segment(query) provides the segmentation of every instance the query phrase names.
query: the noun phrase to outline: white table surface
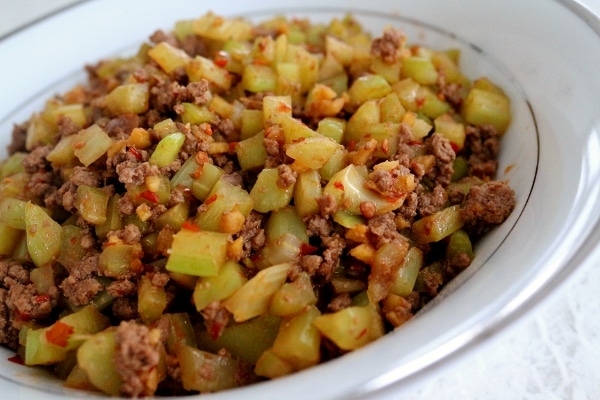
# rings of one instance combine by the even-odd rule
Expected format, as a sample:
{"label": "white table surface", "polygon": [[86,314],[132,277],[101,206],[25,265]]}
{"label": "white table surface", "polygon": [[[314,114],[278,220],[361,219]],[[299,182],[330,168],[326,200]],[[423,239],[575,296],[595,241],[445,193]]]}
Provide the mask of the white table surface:
{"label": "white table surface", "polygon": [[[406,398],[411,399],[483,399],[490,400],[521,399],[536,400],[571,399],[575,400],[600,399],[600,260],[578,270],[553,294],[519,320],[481,345],[450,364],[429,374],[427,378],[407,390],[378,396],[382,399]],[[44,15],[79,0],[0,0],[0,36]],[[579,0],[579,1],[600,16],[600,0]]]}

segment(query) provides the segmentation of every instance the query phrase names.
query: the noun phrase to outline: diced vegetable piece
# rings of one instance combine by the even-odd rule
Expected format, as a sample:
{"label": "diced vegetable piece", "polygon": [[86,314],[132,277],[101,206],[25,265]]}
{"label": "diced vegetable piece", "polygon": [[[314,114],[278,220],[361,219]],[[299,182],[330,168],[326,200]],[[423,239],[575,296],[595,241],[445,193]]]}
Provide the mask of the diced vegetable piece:
{"label": "diced vegetable piece", "polygon": [[227,244],[229,240],[229,235],[224,233],[205,231],[198,231],[183,229],[173,236],[173,241],[169,257],[166,266],[167,271],[177,272],[197,276],[214,276],[218,274],[220,267],[224,264],[227,259]]}
{"label": "diced vegetable piece", "polygon": [[411,78],[416,82],[423,85],[432,85],[436,83],[438,78],[438,73],[431,59],[419,56],[410,56],[402,59],[402,75],[406,78]]}
{"label": "diced vegetable piece", "polygon": [[321,178],[318,171],[314,170],[308,170],[299,174],[294,189],[294,193],[293,195],[296,213],[301,217],[317,213],[319,209],[316,199],[322,195]]}
{"label": "diced vegetable piece", "polygon": [[260,269],[283,263],[296,262],[301,255],[306,245],[299,237],[291,233],[287,232],[267,243],[260,251],[254,261],[256,266]]}
{"label": "diced vegetable piece", "polygon": [[403,261],[391,286],[390,291],[394,294],[405,297],[411,293],[414,287],[418,274],[423,264],[423,252],[417,247],[411,247]]}
{"label": "diced vegetable piece", "polygon": [[155,227],[159,229],[169,226],[175,230],[175,231],[179,231],[189,216],[190,207],[189,203],[184,201],[170,208],[164,213],[154,220]]}
{"label": "diced vegetable piece", "polygon": [[[218,355],[183,345],[178,347],[177,352],[177,356],[181,370],[181,381],[185,390],[194,390],[203,393],[213,392],[249,384],[253,381],[252,374],[244,364],[230,357]],[[204,371],[211,371],[208,374]]]}
{"label": "diced vegetable piece", "polygon": [[198,334],[199,347],[205,350],[216,353],[223,348],[227,350],[233,357],[249,364],[255,364],[263,352],[271,347],[278,332],[280,324],[280,318],[270,315],[263,315],[243,322],[229,324],[218,338],[212,337],[210,331],[200,331]]}
{"label": "diced vegetable piece", "polygon": [[360,77],[354,81],[349,90],[350,102],[355,108],[370,100],[378,99],[382,98],[392,91],[391,87],[388,83],[381,75],[369,74]]}
{"label": "diced vegetable piece", "polygon": [[94,386],[103,392],[112,396],[118,396],[120,393],[120,388],[123,381],[121,376],[117,371],[114,362],[114,357],[116,350],[115,331],[111,329],[97,333],[83,343],[77,352],[77,361],[79,366],[84,370],[90,381]]}
{"label": "diced vegetable piece", "polygon": [[284,140],[286,144],[290,144],[302,141],[303,140],[314,137],[319,137],[320,135],[298,119],[294,118],[290,116],[283,115],[279,118],[279,122],[281,125],[283,130],[284,136]]}
{"label": "diced vegetable piece", "polygon": [[218,275],[209,277],[201,277],[196,282],[192,298],[195,306],[198,311],[202,310],[212,302],[223,300],[230,296],[247,282],[247,279],[243,273],[239,264],[233,261],[227,261],[220,268]]}
{"label": "diced vegetable piece", "polygon": [[292,117],[292,100],[291,96],[266,96],[263,100],[263,119],[265,126],[282,123],[281,122],[282,117],[286,119]]}
{"label": "diced vegetable piece", "polygon": [[164,287],[154,285],[151,278],[147,275],[144,275],[140,277],[138,284],[138,300],[137,309],[141,319],[145,323],[151,323],[157,321],[161,316],[167,305],[167,296]]}
{"label": "diced vegetable piece", "polygon": [[183,50],[175,47],[167,42],[160,42],[148,51],[148,55],[156,62],[157,62],[164,71],[170,74],[178,68],[185,67],[190,61],[190,56]]}
{"label": "diced vegetable piece", "polygon": [[25,201],[10,197],[5,197],[0,200],[0,222],[5,224],[11,228],[25,230],[25,210],[27,202]]}
{"label": "diced vegetable piece", "polygon": [[98,225],[103,224],[107,219],[107,212],[109,197],[102,189],[85,185],[81,185],[77,187],[75,206],[82,218],[91,224]]}
{"label": "diced vegetable piece", "polygon": [[347,150],[343,149],[338,149],[333,153],[328,161],[324,166],[319,169],[319,173],[321,178],[326,181],[329,181],[333,176],[344,168],[349,164],[348,158],[348,154]]}
{"label": "diced vegetable piece", "polygon": [[242,76],[242,87],[246,90],[255,93],[274,91],[277,85],[277,74],[271,67],[264,65],[252,65],[254,64],[245,66]]}
{"label": "diced vegetable piece", "polygon": [[206,162],[200,167],[194,175],[198,175],[193,182],[191,187],[193,195],[198,199],[203,201],[207,199],[210,192],[223,173],[222,169],[212,164]]}
{"label": "diced vegetable piece", "polygon": [[180,132],[175,132],[164,137],[158,144],[148,161],[149,163],[160,167],[164,167],[169,165],[176,159],[181,148],[185,140],[185,135]]}
{"label": "diced vegetable piece", "polygon": [[191,82],[196,82],[205,79],[218,89],[225,91],[230,89],[232,81],[232,77],[227,70],[216,65],[214,61],[198,55],[189,62],[186,69],[188,76]]}
{"label": "diced vegetable piece", "polygon": [[462,107],[461,113],[466,122],[470,124],[482,126],[490,125],[495,128],[499,134],[503,134],[506,130],[511,121],[510,102],[508,98],[504,95],[493,91],[473,88],[469,93]]}
{"label": "diced vegetable piece", "polygon": [[181,103],[182,110],[180,115],[182,122],[186,123],[195,124],[210,123],[216,120],[215,114],[211,112],[207,106],[202,106],[187,102]]}
{"label": "diced vegetable piece", "polygon": [[346,350],[353,350],[359,348],[383,335],[384,331],[382,318],[374,305],[368,305],[364,306],[351,306],[334,313],[324,314],[315,318],[313,323],[322,334],[331,340],[340,348]]}
{"label": "diced vegetable piece", "polygon": [[61,244],[62,227],[47,214],[41,207],[28,202],[25,206],[24,215],[25,226],[27,241],[27,249],[34,264],[38,267],[53,261],[60,254]]}
{"label": "diced vegetable piece", "polygon": [[325,165],[334,152],[341,148],[341,146],[333,140],[323,136],[319,137],[305,138],[307,139],[297,142],[288,144],[286,150],[287,155],[309,169],[318,169]]}
{"label": "diced vegetable piece", "polygon": [[250,192],[250,195],[253,201],[255,210],[264,213],[284,207],[290,203],[294,190],[294,185],[292,185],[282,188],[277,185],[279,178],[279,174],[277,168],[264,168],[259,174],[256,182]]}
{"label": "diced vegetable piece", "polygon": [[276,316],[287,317],[297,314],[306,309],[307,306],[316,304],[317,299],[313,289],[311,280],[307,273],[303,272],[297,279],[292,282],[284,283],[280,289],[272,296],[270,307],[270,313]]}
{"label": "diced vegetable piece", "polygon": [[14,228],[6,224],[7,223],[0,222],[0,238],[3,238],[0,242],[0,256],[8,256],[12,255],[20,240],[23,234],[22,230]]}
{"label": "diced vegetable piece", "polygon": [[287,263],[276,265],[263,269],[247,282],[232,295],[223,302],[223,305],[233,314],[235,321],[239,322],[248,320],[254,317],[268,313],[271,298],[274,293],[282,286],[292,265]]}
{"label": "diced vegetable piece", "polygon": [[209,12],[192,22],[192,28],[195,33],[200,36],[222,42],[229,40],[247,40],[251,38],[252,32],[252,24],[248,21],[242,18],[224,18],[211,12]]}
{"label": "diced vegetable piece", "polygon": [[369,201],[375,206],[375,214],[380,214],[388,212],[398,208],[402,205],[406,196],[413,188],[407,187],[407,192],[391,198],[382,196],[366,188],[365,185],[366,180],[357,167],[351,164],[333,176],[323,190],[323,194],[330,194],[336,199],[337,203],[343,209],[350,213],[357,215],[362,215],[360,207],[361,203]]}
{"label": "diced vegetable piece", "polygon": [[141,267],[139,259],[141,256],[141,249],[139,244],[134,245],[122,243],[117,243],[105,247],[102,251],[99,257],[99,268],[103,275],[116,278],[127,275],[133,271],[139,271]]}
{"label": "diced vegetable piece", "polygon": [[319,318],[320,314],[319,310],[315,306],[311,306],[301,313],[291,317],[283,319],[271,350],[276,356],[291,364],[295,370],[301,370],[317,364],[321,358],[320,349],[321,337],[314,322]]}
{"label": "diced vegetable piece", "polygon": [[454,120],[452,116],[448,114],[443,114],[435,118],[434,122],[435,132],[440,133],[453,144],[457,152],[461,150],[464,146],[465,141],[466,137],[465,127],[463,123]]}
{"label": "diced vegetable piece", "polygon": [[138,114],[143,114],[149,109],[149,98],[150,92],[148,83],[127,83],[116,87],[104,99],[104,106],[111,112],[116,115],[129,113]]}
{"label": "diced vegetable piece", "polygon": [[62,137],[59,141],[49,153],[45,158],[52,163],[54,167],[70,165],[76,162],[75,155],[75,151],[74,144],[78,139],[78,135],[71,135]]}
{"label": "diced vegetable piece", "polygon": [[306,232],[306,225],[296,211],[295,206],[286,206],[286,207],[273,211],[269,217],[265,227],[265,231],[266,239],[268,243],[272,242],[286,233],[289,233],[297,237],[303,242],[308,243],[308,236]]}
{"label": "diced vegetable piece", "polygon": [[327,137],[332,139],[338,143],[342,143],[344,133],[346,126],[347,122],[343,119],[330,117],[327,117],[320,120],[317,128],[317,132]]}
{"label": "diced vegetable piece", "polygon": [[374,304],[384,299],[389,294],[392,283],[390,277],[396,276],[400,267],[404,261],[408,251],[408,241],[404,240],[397,240],[382,244],[376,251],[371,264],[371,270],[368,281],[368,294],[370,302]]}
{"label": "diced vegetable piece", "polygon": [[204,209],[197,214],[195,221],[198,226],[202,229],[218,232],[234,234],[240,231],[246,218],[252,210],[253,206],[253,201],[250,195],[247,191],[224,180],[218,180],[209,193],[204,203]]}
{"label": "diced vegetable piece", "polygon": [[446,259],[452,259],[462,254],[467,256],[469,260],[473,260],[474,254],[471,241],[469,236],[467,232],[463,229],[459,229],[451,234],[449,238],[448,243],[446,250]]}
{"label": "diced vegetable piece", "polygon": [[182,313],[166,313],[161,316],[161,320],[159,321],[158,326],[165,326],[161,323],[165,323],[167,332],[166,345],[166,349],[169,354],[175,354],[179,346],[184,345],[193,347],[197,347],[197,344],[194,329],[188,313],[180,312]]}
{"label": "diced vegetable piece", "polygon": [[294,370],[294,366],[276,355],[270,350],[268,349],[261,354],[256,363],[254,371],[256,375],[272,379],[291,374]]}
{"label": "diced vegetable piece", "polygon": [[239,142],[235,148],[235,150],[241,169],[244,171],[255,169],[263,167],[267,158],[267,153],[263,144],[264,140],[264,133],[260,132],[255,135]]}
{"label": "diced vegetable piece", "polygon": [[427,243],[436,242],[448,236],[462,227],[464,223],[460,215],[460,206],[454,205],[441,210],[420,219],[413,223],[412,230],[417,241],[422,244]]}
{"label": "diced vegetable piece", "polygon": [[241,116],[241,125],[240,129],[241,139],[248,139],[254,136],[263,130],[264,126],[263,112],[261,110],[243,109]]}

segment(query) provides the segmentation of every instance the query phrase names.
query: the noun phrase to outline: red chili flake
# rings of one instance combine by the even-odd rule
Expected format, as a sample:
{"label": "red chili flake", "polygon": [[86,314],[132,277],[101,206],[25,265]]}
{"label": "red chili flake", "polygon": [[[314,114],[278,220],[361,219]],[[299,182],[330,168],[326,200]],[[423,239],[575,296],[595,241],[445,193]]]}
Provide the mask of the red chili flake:
{"label": "red chili flake", "polygon": [[423,107],[425,103],[425,99],[423,98],[418,98],[417,97],[416,102],[417,109],[419,109]]}
{"label": "red chili flake", "polygon": [[299,137],[301,138],[293,139],[292,142],[295,143],[299,143],[304,141],[307,139],[304,137]]}
{"label": "red chili flake", "polygon": [[460,150],[459,145],[454,142],[450,142],[450,144],[455,153],[458,153]]}
{"label": "red chili flake", "polygon": [[335,181],[333,184],[333,185],[336,189],[343,190],[344,190],[344,186],[343,183],[339,182],[340,181]]}
{"label": "red chili flake", "polygon": [[48,342],[61,347],[66,347],[68,343],[68,340],[74,331],[73,327],[60,321],[56,321],[46,332],[46,338]]}
{"label": "red chili flake", "polygon": [[214,61],[214,63],[218,66],[222,68],[226,67],[229,61],[227,53],[223,51],[219,51],[215,56]]}
{"label": "red chili flake", "polygon": [[302,256],[314,253],[319,248],[306,243],[302,243],[300,249],[300,255]]}
{"label": "red chili flake", "polygon": [[128,150],[128,152],[134,156],[138,161],[142,161],[143,158],[141,154],[133,147],[129,147]]}
{"label": "red chili flake", "polygon": [[199,226],[189,221],[185,221],[182,225],[182,229],[188,230],[196,232],[200,231],[200,230]]}
{"label": "red chili flake", "polygon": [[352,140],[348,143],[348,147],[347,145],[349,151],[354,151],[356,147],[356,141]]}
{"label": "red chili flake", "polygon": [[389,141],[386,139],[384,139],[382,143],[382,149],[384,153],[388,154],[390,149],[389,146]]}
{"label": "red chili flake", "polygon": [[239,142],[237,142],[233,141],[235,142],[230,142],[229,145],[229,152],[231,153],[235,152],[236,147],[238,146]]}
{"label": "red chili flake", "polygon": [[160,200],[157,194],[149,190],[146,190],[140,194],[140,197],[151,202],[155,204],[159,203]]}
{"label": "red chili flake", "polygon": [[7,360],[16,364],[23,365],[24,365],[24,362],[22,358],[17,354],[16,355],[8,358]]}
{"label": "red chili flake", "polygon": [[45,294],[41,295],[36,296],[35,300],[37,304],[46,303],[44,302],[49,302],[51,299],[49,295]]}
{"label": "red chili flake", "polygon": [[217,194],[214,194],[205,200],[204,204],[208,205],[212,203],[217,200],[218,197]]}
{"label": "red chili flake", "polygon": [[358,335],[356,338],[358,340],[362,338],[363,336],[367,334],[367,330],[365,327]]}

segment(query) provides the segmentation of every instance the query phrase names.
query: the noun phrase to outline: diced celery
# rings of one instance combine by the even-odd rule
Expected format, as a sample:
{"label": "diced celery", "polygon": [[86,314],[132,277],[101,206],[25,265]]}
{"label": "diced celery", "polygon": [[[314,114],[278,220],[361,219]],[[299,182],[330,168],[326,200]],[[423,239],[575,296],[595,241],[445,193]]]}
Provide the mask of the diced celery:
{"label": "diced celery", "polygon": [[210,39],[221,42],[224,42],[228,40],[249,40],[252,36],[252,24],[248,21],[242,18],[226,18],[216,15],[211,12],[209,12],[192,22],[192,28],[195,34]]}
{"label": "diced celery", "polygon": [[293,194],[296,213],[302,217],[309,215],[318,213],[319,209],[316,199],[322,195],[321,177],[318,171],[314,170],[308,170],[299,174],[294,189],[294,194]]}
{"label": "diced celery", "polygon": [[207,106],[202,106],[187,102],[183,102],[181,105],[183,109],[182,113],[180,115],[182,122],[186,123],[195,124],[210,123],[216,121],[216,116],[209,110]]}
{"label": "diced celery", "polygon": [[235,148],[235,150],[241,169],[245,171],[263,167],[267,158],[267,153],[263,144],[264,140],[264,132],[259,132],[253,136],[239,142]]}
{"label": "diced celery", "polygon": [[229,324],[217,339],[212,338],[209,332],[205,331],[198,332],[199,347],[205,350],[216,353],[222,349],[226,349],[233,357],[249,364],[255,364],[263,352],[271,347],[276,336],[281,322],[280,318],[269,315],[264,315],[242,322]]}
{"label": "diced celery", "polygon": [[193,181],[191,189],[194,196],[198,199],[203,201],[207,198],[209,193],[213,187],[223,174],[223,170],[215,165],[207,163],[204,163],[202,167],[198,167],[200,172],[198,177]]}
{"label": "diced celery", "polygon": [[263,120],[265,125],[280,124],[282,118],[292,118],[292,100],[291,96],[265,96],[263,100]]}
{"label": "diced celery", "polygon": [[286,148],[286,154],[306,168],[313,169],[318,169],[325,165],[334,152],[342,148],[337,142],[324,136],[307,138],[306,139],[298,142],[288,144]]}
{"label": "diced celery", "polygon": [[431,59],[419,56],[411,56],[402,59],[402,74],[404,78],[411,78],[417,83],[425,85],[434,85],[437,81],[438,73]]}
{"label": "diced celery", "polygon": [[220,268],[218,275],[214,276],[199,278],[196,282],[192,298],[197,310],[200,311],[212,302],[224,300],[231,295],[245,283],[247,279],[243,273],[239,264],[233,261],[226,261]]}
{"label": "diced celery", "polygon": [[0,180],[15,174],[24,172],[24,168],[22,163],[27,154],[28,153],[22,152],[16,152],[11,155],[4,161],[0,163]]}
{"label": "diced celery", "polygon": [[346,120],[338,118],[331,117],[327,117],[320,120],[316,131],[324,136],[332,139],[338,143],[342,143],[345,128],[347,123]]}
{"label": "diced celery", "polygon": [[24,230],[25,228],[25,209],[27,202],[25,201],[10,197],[6,197],[0,200],[0,223],[3,223],[12,228]]}
{"label": "diced celery", "polygon": [[510,101],[505,95],[489,90],[485,90],[473,88],[469,93],[463,104],[461,112],[463,117],[467,123],[482,126],[489,125],[495,128],[499,134],[503,134],[506,130],[511,120]]}
{"label": "diced celery", "polygon": [[279,174],[277,168],[264,168],[259,174],[256,182],[250,192],[250,195],[253,201],[254,207],[255,210],[264,213],[281,208],[289,204],[294,191],[294,185],[291,185],[285,188],[281,188],[276,184],[279,178]]}
{"label": "diced celery", "polygon": [[72,144],[74,155],[78,158],[81,163],[87,167],[104,155],[113,143],[112,139],[108,136],[106,132],[96,124],[95,124],[76,134]]}
{"label": "diced celery", "polygon": [[190,61],[190,56],[183,50],[175,47],[167,42],[160,42],[148,51],[149,57],[160,65],[160,66],[165,72],[170,73],[181,67],[185,68]]}
{"label": "diced celery", "polygon": [[158,326],[162,326],[163,321],[166,325],[167,336],[165,341],[166,349],[169,354],[175,354],[177,349],[181,345],[185,345],[193,347],[197,347],[196,335],[190,318],[188,313],[183,312],[179,313],[164,313],[161,317]]}
{"label": "diced celery", "polygon": [[275,316],[286,317],[292,316],[301,312],[309,306],[316,304],[317,300],[312,284],[311,280],[307,273],[304,272],[292,282],[284,283],[280,289],[273,295],[270,305],[270,313]]}
{"label": "diced celery", "polygon": [[255,366],[254,373],[260,376],[273,379],[279,377],[291,374],[294,370],[294,367],[288,362],[277,356],[269,349],[268,349],[261,354],[261,355],[258,359]]}
{"label": "diced celery", "polygon": [[120,243],[107,246],[103,249],[99,257],[99,268],[104,276],[115,277],[126,276],[142,266],[140,265],[136,265],[136,261],[139,262],[140,250],[136,245]]}
{"label": "diced celery", "polygon": [[305,243],[297,236],[291,233],[287,232],[267,243],[260,251],[258,259],[256,261],[256,266],[260,269],[279,264],[284,263],[296,262],[301,254]]}
{"label": "diced celery", "polygon": [[191,82],[196,82],[205,79],[218,89],[225,91],[230,89],[232,81],[232,77],[226,69],[218,66],[212,60],[198,55],[189,62],[186,69],[188,76]]}
{"label": "diced celery", "polygon": [[289,271],[292,265],[288,263],[271,266],[264,269],[259,272],[222,303],[233,314],[234,320],[238,322],[245,321],[268,312],[272,295],[282,286],[286,279]]}
{"label": "diced celery", "polygon": [[283,319],[271,350],[276,356],[288,362],[293,366],[295,370],[301,370],[317,364],[320,360],[321,356],[320,351],[321,337],[315,322],[320,316],[319,310],[313,306],[309,306],[307,309],[299,314]]}
{"label": "diced celery", "polygon": [[116,347],[115,331],[111,329],[97,333],[83,343],[77,352],[77,360],[78,364],[84,371],[94,386],[103,392],[113,396],[118,396],[120,393],[120,388],[123,381],[121,376],[117,371],[114,362]]}
{"label": "diced celery", "polygon": [[173,236],[173,241],[169,257],[166,266],[167,271],[177,272],[197,276],[214,276],[218,274],[219,270],[227,259],[227,244],[229,240],[229,235],[223,233],[207,231],[197,231],[182,229]]}
{"label": "diced celery", "polygon": [[420,219],[413,223],[412,230],[417,241],[422,244],[427,243],[436,242],[448,236],[462,227],[464,223],[460,215],[460,206],[454,205],[443,209]]}
{"label": "diced celery", "polygon": [[151,323],[157,321],[161,316],[167,305],[167,296],[164,287],[160,287],[153,284],[151,279],[147,274],[140,277],[138,284],[138,296],[137,309],[141,319],[145,323]]}
{"label": "diced celery", "polygon": [[[219,391],[249,384],[254,380],[251,371],[247,370],[241,362],[230,357],[214,354],[187,346],[183,345],[178,347],[177,352],[177,356],[181,370],[181,381],[184,389],[197,391],[204,393]],[[211,371],[208,374],[203,371]]]}
{"label": "diced celery", "polygon": [[354,81],[349,90],[350,102],[355,108],[370,100],[379,99],[384,97],[392,91],[391,87],[383,77],[379,75],[369,74],[360,77]]}
{"label": "diced celery", "polygon": [[157,229],[161,229],[167,226],[169,226],[175,230],[175,231],[179,231],[182,227],[184,223],[189,217],[189,210],[190,206],[188,202],[185,201],[177,204],[170,208],[157,218],[154,220],[154,224]]}
{"label": "diced celery", "polygon": [[461,150],[464,146],[466,135],[465,127],[463,123],[454,120],[452,116],[448,114],[443,114],[434,119],[434,124],[435,132],[439,133],[451,142],[455,147],[457,151]]}
{"label": "diced celery", "polygon": [[104,106],[111,112],[117,115],[129,113],[138,114],[143,114],[148,110],[149,106],[150,89],[148,83],[128,83],[115,87],[104,99]]}
{"label": "diced celery", "polygon": [[234,234],[239,232],[246,218],[252,210],[253,206],[253,201],[250,195],[247,191],[224,180],[218,180],[209,193],[204,205],[204,209],[198,213],[195,219],[196,224],[202,229],[218,232],[222,232]]}
{"label": "diced celery", "polygon": [[317,329],[326,337],[331,340],[339,347],[344,350],[353,350],[359,348],[372,341],[381,337],[384,333],[383,321],[375,305],[367,305],[365,306],[351,306],[336,312],[322,315],[317,317],[313,322]]}
{"label": "diced celery", "polygon": [[109,197],[102,189],[85,185],[81,185],[77,187],[75,206],[81,217],[91,224],[98,225],[103,224],[107,219],[107,209]]}
{"label": "diced celery", "polygon": [[32,260],[37,267],[48,263],[57,258],[60,253],[61,247],[61,243],[62,227],[47,214],[41,207],[28,202],[25,206],[24,215],[25,226],[27,241],[27,248]]}
{"label": "diced celery", "polygon": [[242,140],[251,138],[263,130],[264,126],[263,112],[261,110],[243,109],[241,116],[241,123],[240,132]]}
{"label": "diced celery", "polygon": [[271,67],[264,65],[256,65],[252,64],[245,67],[242,76],[242,86],[245,90],[256,93],[274,91],[277,86],[277,74]]}
{"label": "diced celery", "polygon": [[0,256],[8,256],[12,255],[17,245],[23,234],[22,230],[14,228],[6,224],[7,223],[0,222],[0,238],[3,238],[0,242]]}
{"label": "diced celery", "polygon": [[306,233],[306,226],[299,214],[297,212],[295,206],[286,206],[286,207],[273,211],[266,222],[265,231],[266,239],[268,243],[273,241],[285,233],[289,233],[294,235],[304,242],[308,244],[308,236]]}
{"label": "diced celery", "polygon": [[95,225],[95,230],[96,234],[99,238],[104,239],[109,232],[118,230],[123,228],[123,221],[121,217],[118,203],[121,196],[117,194],[114,195],[109,197],[106,207],[106,218],[104,223]]}
{"label": "diced celery", "polygon": [[469,259],[473,261],[474,255],[472,244],[469,236],[467,232],[463,229],[459,229],[451,234],[449,237],[448,244],[446,250],[446,258],[451,259],[455,257],[460,254],[465,254]]}
{"label": "diced celery", "polygon": [[423,264],[423,252],[417,247],[411,247],[408,252],[402,264],[399,269],[390,289],[390,292],[397,295],[405,297],[411,293],[414,287],[419,271]]}
{"label": "diced celery", "polygon": [[281,125],[283,130],[284,136],[284,140],[286,144],[290,144],[295,143],[309,138],[318,137],[322,136],[316,132],[306,125],[301,121],[290,116],[282,115],[278,121]]}
{"label": "diced celery", "polygon": [[160,167],[165,167],[172,163],[177,157],[179,152],[185,141],[185,135],[180,132],[175,132],[164,137],[157,145],[155,150],[150,157],[148,161],[151,164]]}
{"label": "diced celery", "polygon": [[347,150],[343,149],[338,149],[332,155],[326,164],[322,166],[319,170],[320,177],[325,181],[330,181],[331,177],[346,167],[349,163],[347,155],[348,155]]}

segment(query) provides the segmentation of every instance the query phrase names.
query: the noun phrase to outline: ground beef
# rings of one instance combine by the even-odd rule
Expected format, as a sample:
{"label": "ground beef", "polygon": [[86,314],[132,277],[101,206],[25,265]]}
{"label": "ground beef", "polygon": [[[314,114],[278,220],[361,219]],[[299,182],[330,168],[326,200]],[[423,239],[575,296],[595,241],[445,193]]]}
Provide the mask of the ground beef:
{"label": "ground beef", "polygon": [[265,246],[266,240],[265,233],[263,227],[263,216],[259,213],[253,210],[246,219],[239,236],[243,239],[243,247],[244,255],[248,254],[252,251],[257,251]]}
{"label": "ground beef", "polygon": [[94,171],[86,167],[80,166],[75,166],[72,173],[70,178],[70,182],[77,186],[85,185],[95,187],[99,185],[100,181],[100,177],[97,171]]}
{"label": "ground beef", "polygon": [[466,139],[465,148],[468,149],[467,154],[469,169],[469,175],[475,176],[485,180],[495,179],[498,164],[497,160],[500,144],[500,136],[492,126],[476,127],[468,125],[466,128]]}
{"label": "ground beef", "polygon": [[498,181],[492,181],[483,184],[473,186],[467,195],[464,206],[461,210],[461,216],[465,222],[465,226],[469,231],[476,235],[480,235],[491,229],[492,227],[500,224],[506,220],[516,205],[515,192],[506,182]]}
{"label": "ground beef", "polygon": [[399,55],[399,51],[405,40],[404,34],[399,30],[391,28],[387,28],[383,33],[383,37],[374,39],[371,46],[371,54],[382,59],[386,64],[393,64],[396,62]]}
{"label": "ground beef", "polygon": [[123,229],[109,232],[107,236],[109,237],[113,237],[117,238],[121,240],[126,244],[135,244],[140,242],[142,235],[139,227],[133,224],[127,224]]}
{"label": "ground beef", "polygon": [[333,229],[333,225],[330,219],[323,217],[320,215],[310,215],[304,218],[307,229],[308,236],[326,236],[331,233]]}
{"label": "ground beef", "polygon": [[100,291],[104,290],[104,286],[95,278],[86,278],[78,280],[73,275],[69,275],[60,285],[62,292],[65,297],[73,306],[78,307],[86,305],[90,303]]}
{"label": "ground beef", "polygon": [[12,132],[12,139],[10,143],[7,147],[8,154],[12,155],[17,152],[22,152],[26,150],[25,143],[26,145],[27,128],[28,124],[14,124]]}
{"label": "ground beef", "polygon": [[43,320],[50,316],[54,308],[58,304],[59,294],[58,289],[53,285],[47,293],[39,294],[33,284],[24,284],[16,283],[11,285],[8,291],[8,297],[6,301],[7,306],[12,310],[17,319],[22,321],[37,320]]}
{"label": "ground beef", "polygon": [[323,261],[323,257],[318,255],[309,254],[302,256],[299,263],[302,270],[309,274],[311,276],[315,275]]}
{"label": "ground beef", "polygon": [[296,174],[289,165],[283,164],[277,167],[278,174],[279,176],[276,182],[277,186],[282,189],[288,188],[296,182]]}
{"label": "ground beef", "polygon": [[438,184],[430,191],[423,191],[419,194],[418,199],[418,211],[421,216],[426,216],[431,214],[444,208],[448,199],[448,196],[446,191],[442,186]]}
{"label": "ground beef", "polygon": [[23,167],[26,172],[31,174],[37,172],[41,169],[45,168],[48,163],[45,158],[50,152],[52,148],[49,144],[44,146],[40,146],[35,148],[30,152],[26,155],[22,162]]}
{"label": "ground beef", "polygon": [[216,301],[207,305],[201,312],[201,314],[204,319],[204,324],[212,339],[216,339],[220,337],[230,320],[232,315],[220,302]]}
{"label": "ground beef", "polygon": [[111,308],[112,313],[118,320],[127,321],[136,319],[139,315],[137,309],[137,298],[133,297],[118,297],[113,301]]}
{"label": "ground beef", "polygon": [[126,184],[140,185],[145,182],[145,178],[149,176],[159,176],[160,174],[159,168],[147,162],[138,163],[126,161],[116,166],[116,169],[120,182]]}
{"label": "ground beef", "polygon": [[352,305],[352,299],[349,293],[343,293],[333,298],[327,306],[327,309],[332,312],[340,311]]}
{"label": "ground beef", "polygon": [[325,278],[326,281],[329,281],[334,270],[337,265],[346,245],[346,241],[336,233],[331,236],[321,236],[322,244],[325,248],[323,252],[323,261],[319,267],[318,274]]}
{"label": "ground beef", "polygon": [[336,200],[334,196],[330,194],[323,194],[315,199],[319,210],[319,214],[323,217],[326,217],[334,214],[338,209],[338,205]]}
{"label": "ground beef", "polygon": [[137,283],[129,279],[118,279],[111,282],[106,288],[108,294],[114,297],[126,297],[134,295],[137,293]]}
{"label": "ground beef", "polygon": [[449,140],[440,134],[434,133],[431,137],[426,140],[426,145],[429,153],[434,155],[436,158],[436,167],[428,175],[435,183],[443,187],[447,187],[451,181],[451,177],[454,171],[453,167],[453,163],[456,157],[456,154]]}
{"label": "ground beef", "polygon": [[81,127],[73,122],[71,119],[61,114],[58,118],[57,124],[58,132],[60,137],[64,137],[73,135],[77,133],[81,130]]}
{"label": "ground beef", "polygon": [[0,343],[15,351],[17,351],[19,330],[13,326],[11,313],[7,303],[9,294],[8,290],[0,287]]}
{"label": "ground beef", "polygon": [[156,387],[152,378],[152,374],[155,374],[159,364],[161,351],[160,334],[158,330],[151,330],[144,325],[138,324],[134,322],[122,321],[116,329],[115,333],[117,346],[114,358],[115,368],[123,380],[120,389],[121,393],[130,397],[143,397],[155,395]]}
{"label": "ground beef", "polygon": [[389,212],[374,216],[374,217],[368,220],[368,227],[369,229],[367,234],[370,241],[377,248],[381,247],[382,244],[397,240],[400,236],[396,226],[395,217],[395,213]]}

